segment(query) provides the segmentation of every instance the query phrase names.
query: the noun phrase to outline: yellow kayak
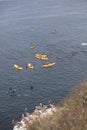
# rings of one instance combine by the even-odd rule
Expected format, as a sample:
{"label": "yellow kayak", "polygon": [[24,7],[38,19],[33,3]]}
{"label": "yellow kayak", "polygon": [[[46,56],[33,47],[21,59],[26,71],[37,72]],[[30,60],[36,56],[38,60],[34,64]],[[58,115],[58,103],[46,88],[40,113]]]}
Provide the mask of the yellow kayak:
{"label": "yellow kayak", "polygon": [[36,28],[32,27],[32,32],[35,32],[35,29]]}
{"label": "yellow kayak", "polygon": [[56,34],[56,29],[53,29],[51,33],[54,34]]}
{"label": "yellow kayak", "polygon": [[38,56],[46,57],[48,56],[44,54],[40,54],[38,53],[34,56],[40,57]]}
{"label": "yellow kayak", "polygon": [[55,65],[55,62],[51,62],[53,63],[47,63],[43,65],[43,68],[46,68],[51,67]]}
{"label": "yellow kayak", "polygon": [[48,59],[47,55],[41,54],[35,54],[35,57],[40,60],[48,60]]}
{"label": "yellow kayak", "polygon": [[35,67],[30,63],[28,63],[28,68],[33,69]]}
{"label": "yellow kayak", "polygon": [[34,49],[35,47],[34,43],[33,45],[32,43],[31,48]]}
{"label": "yellow kayak", "polygon": [[14,64],[14,68],[16,68],[18,70],[23,70],[23,67],[18,65]]}

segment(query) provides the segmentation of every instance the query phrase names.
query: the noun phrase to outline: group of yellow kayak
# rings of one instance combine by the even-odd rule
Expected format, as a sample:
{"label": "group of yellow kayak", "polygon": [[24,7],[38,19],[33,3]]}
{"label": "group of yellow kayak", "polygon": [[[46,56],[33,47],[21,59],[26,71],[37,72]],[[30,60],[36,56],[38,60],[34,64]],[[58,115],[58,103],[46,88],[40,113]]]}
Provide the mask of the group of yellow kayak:
{"label": "group of yellow kayak", "polygon": [[[48,56],[43,54],[36,54],[35,57],[40,60],[48,60]],[[47,68],[55,65],[55,62],[48,63],[48,62],[44,64],[43,65],[42,67],[44,68]]]}
{"label": "group of yellow kayak", "polygon": [[[35,58],[39,60],[48,60],[48,55],[42,54],[37,53],[36,55],[35,53]],[[51,67],[55,65],[55,62],[47,62],[41,66],[44,68],[48,68]],[[18,70],[23,70],[23,67],[19,65],[15,64],[14,63],[14,68]],[[34,67],[32,63],[28,63],[27,66],[29,69],[34,69]],[[54,28],[51,33],[54,34],[56,34],[56,29]],[[36,47],[33,43],[31,46],[31,49],[34,49]],[[33,27],[32,28],[32,32],[35,32],[36,29]]]}
{"label": "group of yellow kayak", "polygon": [[[35,54],[36,59],[41,60],[48,60],[48,56],[43,54]],[[44,64],[43,63],[42,67],[45,68],[51,67],[55,65],[55,62],[49,62],[51,63],[48,62]],[[23,70],[23,67],[19,65],[15,64],[14,63],[14,68],[18,70]],[[34,69],[34,67],[32,63],[28,63],[27,67],[30,69]]]}
{"label": "group of yellow kayak", "polygon": [[[23,70],[23,67],[19,65],[15,64],[14,63],[14,68],[18,70]],[[29,67],[27,68],[33,69],[35,67],[30,63],[29,62],[27,66]]]}

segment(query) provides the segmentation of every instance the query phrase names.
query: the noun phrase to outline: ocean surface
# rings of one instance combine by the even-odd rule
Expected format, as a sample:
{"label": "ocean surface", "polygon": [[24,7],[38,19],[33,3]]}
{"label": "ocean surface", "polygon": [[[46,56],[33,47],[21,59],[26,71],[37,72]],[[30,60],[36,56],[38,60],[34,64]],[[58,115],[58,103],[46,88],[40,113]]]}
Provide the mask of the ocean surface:
{"label": "ocean surface", "polygon": [[[25,110],[30,113],[34,110],[35,106],[41,102],[46,105],[50,99],[53,104],[58,103],[68,96],[69,93],[75,85],[79,84],[82,80],[87,78],[87,0],[0,0],[0,130],[12,130],[13,126],[11,122],[13,119],[21,121],[22,112],[23,114]],[[35,56],[36,53],[47,54],[49,59],[46,61],[41,61],[36,59]],[[47,62],[54,62],[57,64],[53,67],[47,68],[42,68],[42,65]],[[19,71],[14,68],[14,64],[17,64],[23,66],[23,71]],[[34,66],[33,70],[28,69],[27,66],[28,63],[32,63]],[[52,29],[56,29],[56,33],[52,34]],[[36,47],[33,49],[30,48],[33,43]],[[33,32],[32,28],[36,28]]]}

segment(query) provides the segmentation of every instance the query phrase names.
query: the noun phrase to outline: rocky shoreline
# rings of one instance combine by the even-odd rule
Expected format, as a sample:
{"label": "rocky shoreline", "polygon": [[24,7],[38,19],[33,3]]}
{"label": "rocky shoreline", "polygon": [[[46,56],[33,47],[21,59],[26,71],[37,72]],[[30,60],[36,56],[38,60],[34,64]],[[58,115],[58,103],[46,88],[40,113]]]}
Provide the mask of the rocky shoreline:
{"label": "rocky shoreline", "polygon": [[31,125],[34,121],[38,120],[39,121],[44,118],[51,115],[55,112],[56,112],[57,108],[56,110],[56,106],[55,106],[49,102],[49,104],[47,105],[43,105],[41,102],[39,106],[36,106],[35,110],[34,111],[32,114],[30,114],[27,112],[26,111],[23,115],[22,113],[22,118],[20,122],[16,121],[13,120],[12,122],[14,125],[13,130],[27,130],[27,126],[28,124]]}

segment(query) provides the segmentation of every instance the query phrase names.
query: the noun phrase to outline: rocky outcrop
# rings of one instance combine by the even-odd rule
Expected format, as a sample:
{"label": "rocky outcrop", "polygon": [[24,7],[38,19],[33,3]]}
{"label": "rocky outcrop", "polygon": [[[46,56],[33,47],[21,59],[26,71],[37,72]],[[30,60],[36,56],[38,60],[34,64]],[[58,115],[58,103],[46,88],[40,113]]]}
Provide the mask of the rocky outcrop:
{"label": "rocky outcrop", "polygon": [[22,118],[20,122],[14,121],[15,120],[12,121],[14,125],[14,126],[13,130],[27,130],[27,124],[29,124],[29,125],[33,123],[34,121],[38,120],[39,121],[44,118],[51,115],[55,112],[56,112],[56,107],[53,105],[49,103],[48,105],[42,105],[42,104],[41,102],[39,106],[36,106],[36,107],[33,113],[31,114],[30,114],[27,112],[26,111],[23,115],[22,113]]}

